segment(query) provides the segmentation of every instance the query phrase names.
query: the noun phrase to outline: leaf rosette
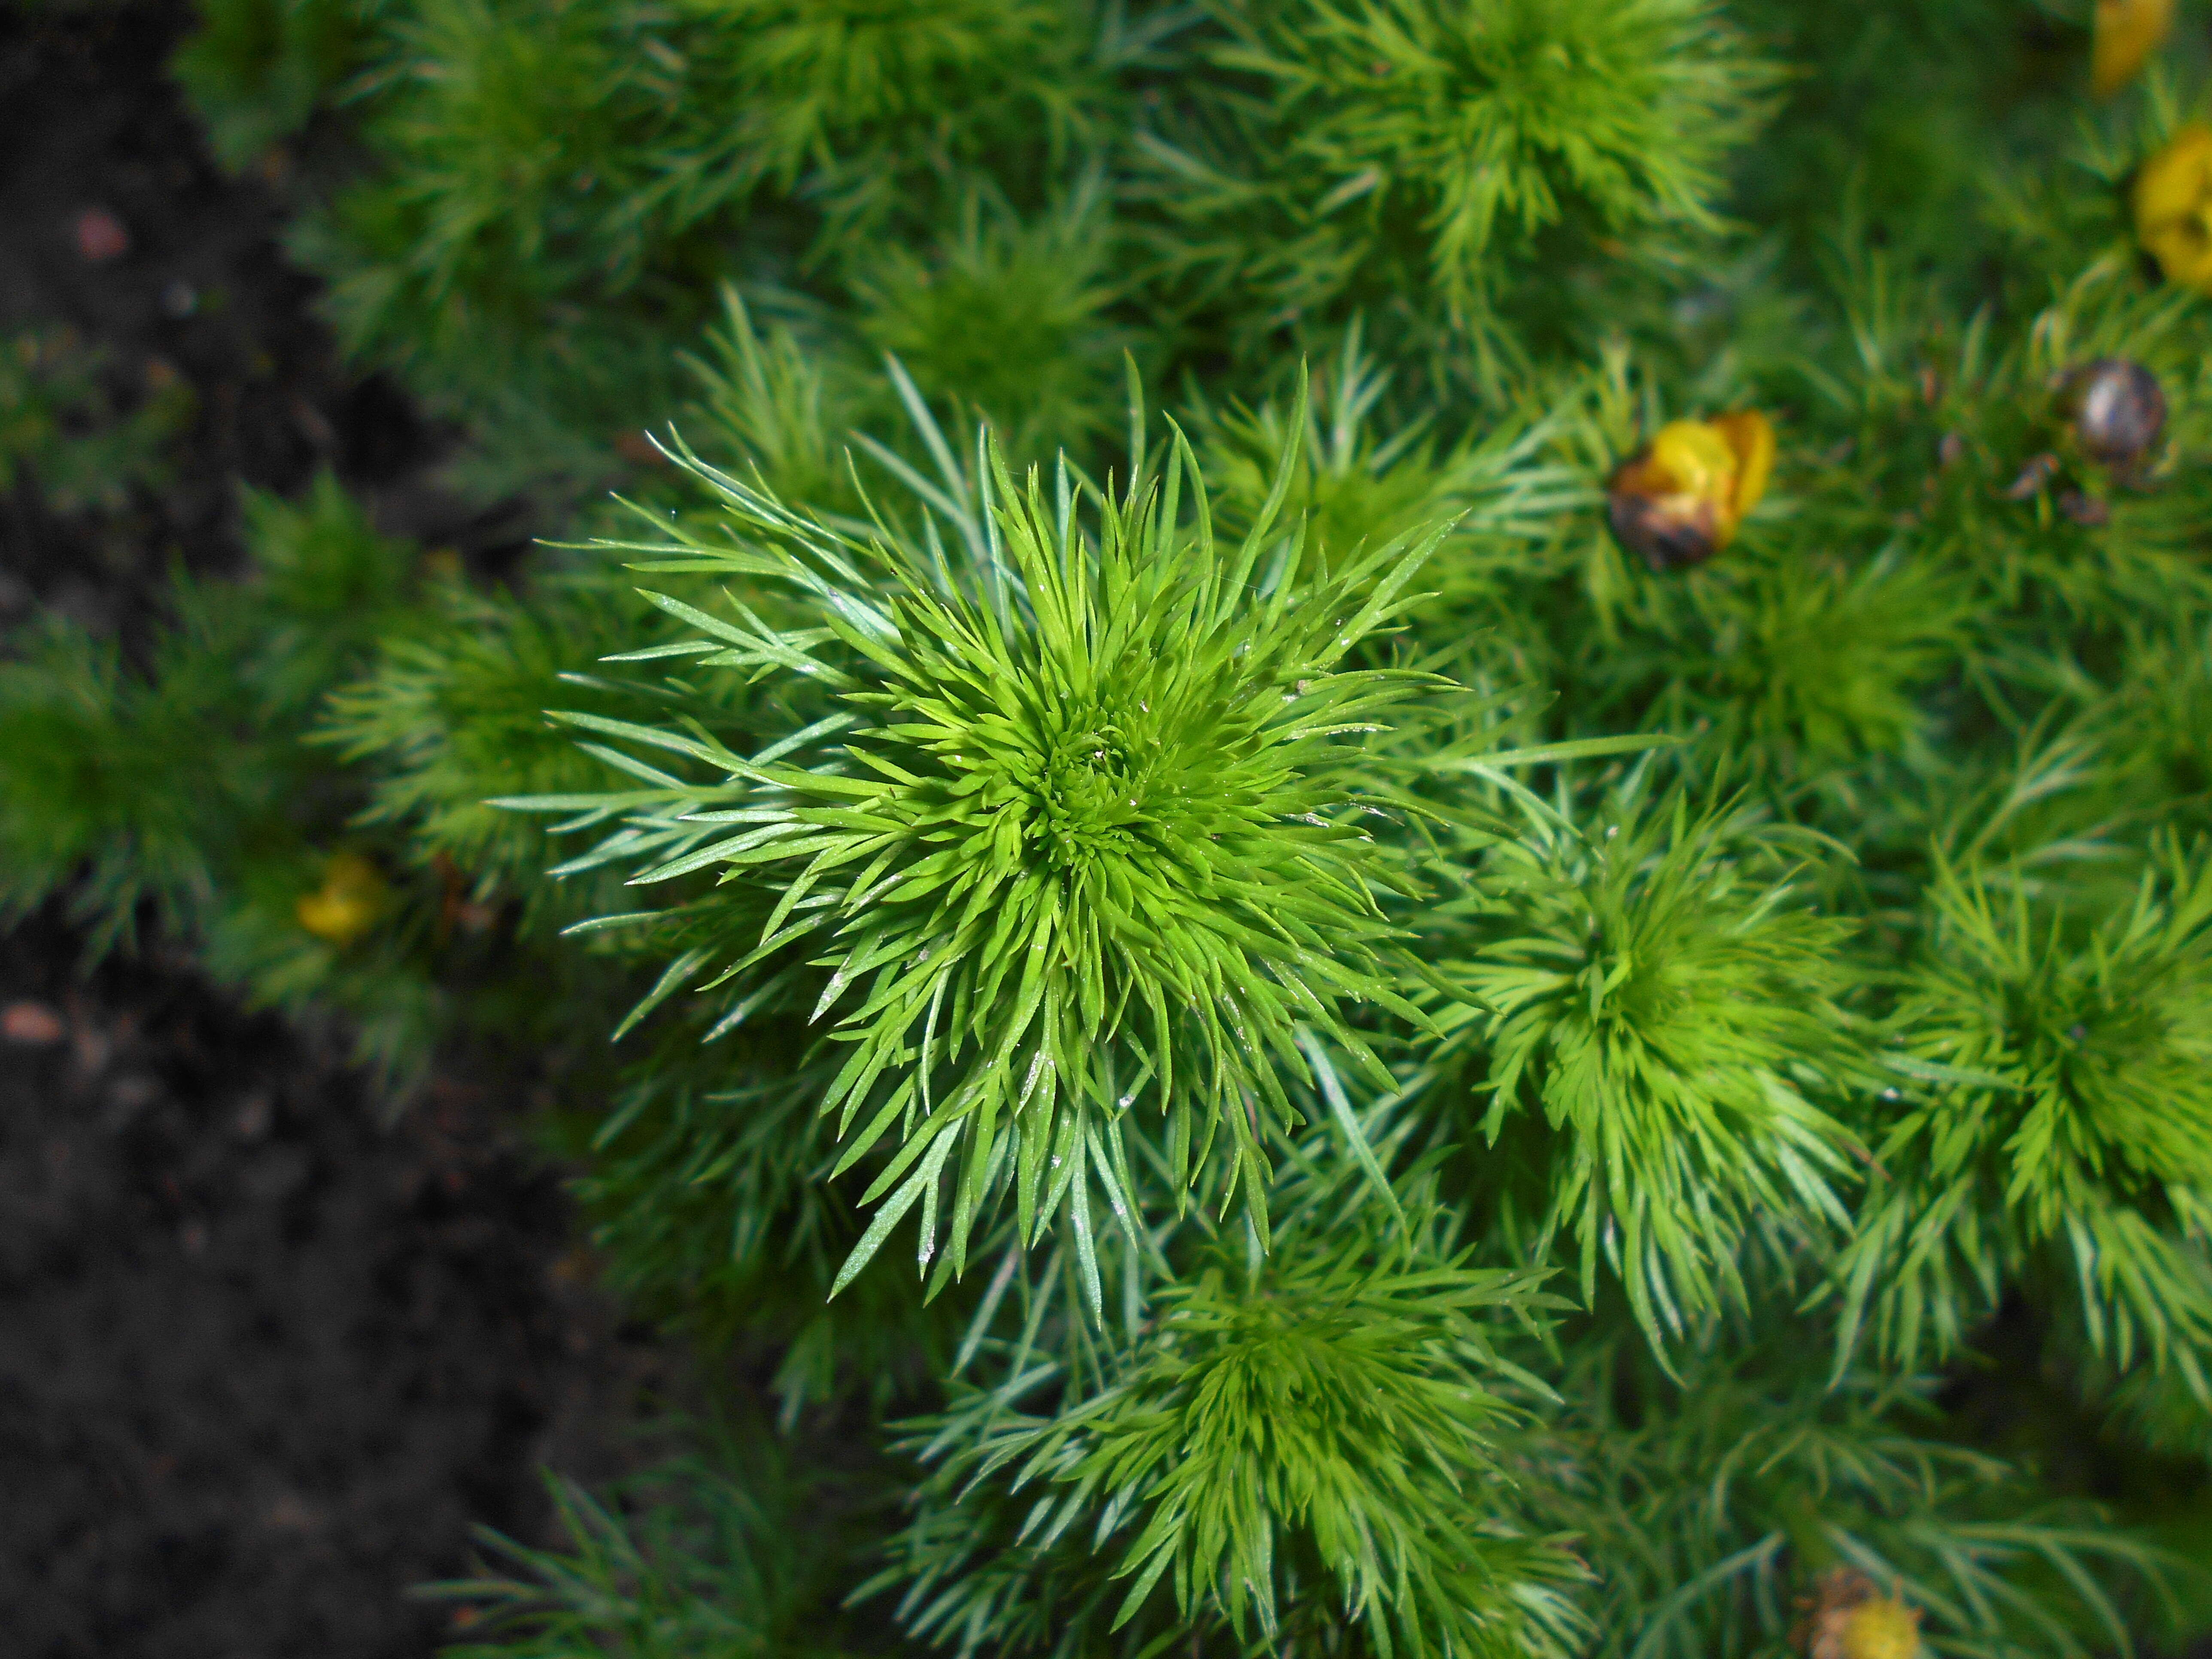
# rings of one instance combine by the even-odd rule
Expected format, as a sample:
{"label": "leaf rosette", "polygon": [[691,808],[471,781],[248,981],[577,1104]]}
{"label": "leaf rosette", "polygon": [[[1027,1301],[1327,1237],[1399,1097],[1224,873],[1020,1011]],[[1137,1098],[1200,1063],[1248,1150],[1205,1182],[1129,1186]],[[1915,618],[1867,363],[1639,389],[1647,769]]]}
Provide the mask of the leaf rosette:
{"label": "leaf rosette", "polygon": [[[1388,626],[1448,526],[1334,562],[1279,525],[1295,428],[1263,512],[1233,548],[1214,541],[1197,462],[1179,431],[1157,476],[1118,493],[1072,482],[1063,461],[1048,499],[1041,473],[1018,487],[995,444],[981,434],[972,471],[959,465],[901,374],[941,478],[932,482],[879,444],[868,449],[912,490],[923,510],[919,536],[872,506],[872,525],[815,518],[682,452],[682,463],[720,497],[726,543],[662,524],[678,539],[618,545],[655,556],[637,568],[737,577],[799,596],[772,627],[732,588],[733,623],[664,595],[647,595],[705,636],[656,650],[775,680],[830,711],[751,758],[727,749],[694,722],[687,732],[572,714],[587,730],[684,755],[705,769],[693,784],[633,758],[619,760],[649,786],[623,797],[611,856],[653,856],[635,883],[652,884],[720,867],[722,886],[690,908],[690,938],[659,993],[762,983],[793,961],[826,975],[811,1012],[851,1048],[820,1103],[838,1117],[842,1172],[894,1136],[865,1200],[879,1204],[838,1289],[920,1206],[920,1260],[934,1257],[940,1204],[951,1224],[939,1276],[963,1267],[977,1218],[1012,1190],[1020,1237],[1071,1215],[1089,1299],[1097,1306],[1092,1184],[1126,1224],[1139,1204],[1133,1167],[1165,1176],[1179,1198],[1214,1170],[1221,1203],[1241,1193],[1263,1239],[1266,1134],[1295,1121],[1307,1050],[1317,1040],[1382,1088],[1393,1084],[1349,1011],[1364,1003],[1419,1021],[1401,991],[1411,971],[1383,907],[1401,868],[1397,853],[1367,826],[1395,809],[1415,810],[1358,742],[1449,683],[1414,669],[1346,666],[1358,642]],[[1156,1102],[1165,1133],[1133,1167],[1123,1129],[1133,1106]]]}
{"label": "leaf rosette", "polygon": [[[1583,823],[1521,791],[1528,832],[1489,849],[1465,898],[1437,908],[1437,973],[1461,988],[1437,1016],[1448,1035],[1430,1061],[1437,1076],[1457,1079],[1486,1142],[1486,1180],[1504,1169],[1542,1169],[1534,1247],[1547,1255],[1563,1235],[1576,1243],[1585,1303],[1595,1301],[1601,1263],[1618,1274],[1638,1324],[1661,1355],[1724,1305],[1743,1304],[1746,1247],[1761,1242],[1791,1256],[1849,1224],[1838,1188],[1850,1176],[1850,1131],[1815,1103],[1844,1069],[1845,921],[1814,913],[1798,893],[1819,840],[1729,804],[1695,810],[1685,788],[1653,799],[1647,769],[1638,769]],[[1510,1237],[1527,1195],[1500,1189]]]}
{"label": "leaf rosette", "polygon": [[[1533,1406],[1562,1403],[1507,1352],[1535,1343],[1565,1302],[1543,1291],[1544,1267],[1478,1268],[1437,1192],[1435,1153],[1381,1179],[1326,1148],[1346,1130],[1340,1121],[1285,1144],[1273,1186],[1279,1221],[1274,1249],[1262,1257],[1248,1232],[1211,1228],[1201,1215],[1168,1249],[1185,1271],[1152,1294],[1143,1319],[1096,1375],[1031,1341],[988,1342],[980,1382],[954,1382],[944,1412],[906,1423],[903,1448],[932,1468],[884,1572],[858,1593],[902,1587],[901,1620],[914,1635],[968,1655],[1005,1607],[1024,1609],[997,1651],[1052,1656],[1164,1650],[1164,1627],[1213,1635],[1205,1651],[1558,1659],[1588,1639],[1576,1603],[1589,1577],[1563,1535],[1528,1525],[1528,1502],[1504,1449],[1536,1431]],[[1397,1166],[1415,1127],[1401,1100],[1356,1108],[1360,1133],[1378,1165]]]}
{"label": "leaf rosette", "polygon": [[2126,1372],[2147,1355],[2151,1372],[2176,1378],[2201,1402],[2212,1398],[2212,848],[2163,833],[2145,856],[2132,901],[2114,903],[2109,889],[2039,880],[2033,866],[1941,861],[1926,894],[1923,937],[1894,1018],[1899,1045],[1881,1056],[1898,1078],[1898,1105],[1875,1150],[1887,1178],[1874,1193],[1835,1273],[1844,1310],[1837,1364],[1846,1364],[1864,1327],[1881,1358],[1907,1365],[1949,1356],[2022,1277],[2072,1287],[2069,1312],[2097,1359]]}

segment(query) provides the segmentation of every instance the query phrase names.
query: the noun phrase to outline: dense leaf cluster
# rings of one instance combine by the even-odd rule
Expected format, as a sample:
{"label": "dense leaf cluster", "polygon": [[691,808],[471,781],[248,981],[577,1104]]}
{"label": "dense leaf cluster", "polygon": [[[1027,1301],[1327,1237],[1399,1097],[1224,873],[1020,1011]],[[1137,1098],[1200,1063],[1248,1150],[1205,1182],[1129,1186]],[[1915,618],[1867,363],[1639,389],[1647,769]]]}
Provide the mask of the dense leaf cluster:
{"label": "dense leaf cluster", "polygon": [[[143,653],[52,618],[13,636],[0,675],[0,891],[17,907],[64,890],[110,939],[156,915],[265,998],[349,1011],[394,1060],[473,1029],[532,1050],[614,1283],[781,1396],[776,1430],[822,1466],[787,1480],[733,1451],[655,1521],[562,1497],[574,1545],[467,1591],[539,1652],[1772,1656],[1822,1572],[1847,1565],[1905,1598],[1943,1651],[2081,1654],[2212,1618],[2201,1593],[2165,1623],[2154,1585],[2212,1582],[2212,1098],[2202,1079],[2212,1020],[2210,316],[2136,246],[2127,181],[2212,95],[2203,32],[2177,32],[2135,88],[2089,105],[2087,7],[1759,0],[216,0],[179,68],[234,160],[283,135],[308,155],[297,234],[343,337],[462,424],[464,486],[531,484],[563,540],[497,590],[374,536],[337,487],[250,509],[255,580],[178,586],[172,622]],[[1779,439],[1770,487],[1714,558],[1656,573],[1608,527],[1615,467],[1667,423],[1758,408]],[[2141,455],[2087,441],[2066,387],[2111,359],[2154,376],[2166,416]],[[29,432],[60,394],[34,374],[11,395]]]}

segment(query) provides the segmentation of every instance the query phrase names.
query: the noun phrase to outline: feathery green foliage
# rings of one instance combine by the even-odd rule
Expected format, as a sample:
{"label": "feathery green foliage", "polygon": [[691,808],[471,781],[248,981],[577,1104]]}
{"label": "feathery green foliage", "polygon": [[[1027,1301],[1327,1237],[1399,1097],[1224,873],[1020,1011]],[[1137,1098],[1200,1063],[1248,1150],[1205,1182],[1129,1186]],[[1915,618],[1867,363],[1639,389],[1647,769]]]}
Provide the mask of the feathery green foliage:
{"label": "feathery green foliage", "polygon": [[132,485],[157,486],[168,476],[162,449],[190,423],[197,404],[190,386],[171,371],[152,375],[143,396],[120,396],[107,355],[84,343],[69,329],[17,332],[0,346],[0,490],[15,489],[29,477],[52,505],[63,512],[116,511],[125,505]]}
{"label": "feathery green foliage", "polygon": [[1925,944],[1912,966],[1895,1019],[1903,1044],[1893,1061],[1914,1097],[1875,1151],[1887,1180],[1841,1267],[1849,1285],[1844,1341],[1869,1309],[1884,1352],[1907,1362],[1950,1351],[2010,1277],[2043,1264],[2077,1288],[2091,1346],[2125,1370],[2142,1347],[2158,1368],[2171,1364],[2203,1395],[2205,1346],[2212,1327],[2212,1266],[2202,1246],[2211,1115],[2203,1098],[2211,887],[2203,848],[2168,841],[2147,862],[2132,905],[2083,916],[2042,897],[2030,868],[1943,868],[1929,893]]}
{"label": "feathery green foliage", "polygon": [[728,1445],[731,1425],[722,1426],[714,1455],[675,1458],[624,1484],[623,1509],[611,1509],[569,1481],[548,1474],[546,1486],[568,1546],[564,1550],[532,1549],[487,1528],[478,1529],[479,1543],[517,1576],[476,1577],[422,1586],[416,1595],[458,1602],[472,1615],[470,1628],[491,1640],[465,1640],[445,1650],[459,1659],[516,1655],[541,1659],[839,1659],[852,1652],[817,1609],[819,1580],[836,1565],[836,1553],[802,1548],[787,1520],[815,1492],[777,1462]]}
{"label": "feathery green foliage", "polygon": [[[1348,737],[1376,729],[1431,681],[1411,670],[1346,667],[1351,647],[1390,620],[1435,536],[1337,563],[1273,538],[1270,506],[1234,550],[1215,544],[1196,478],[1194,535],[1177,511],[1194,459],[1179,437],[1158,480],[1097,495],[1096,540],[1085,534],[1064,468],[1049,501],[1035,471],[1021,490],[993,447],[969,485],[945,452],[941,487],[902,468],[927,507],[941,509],[958,539],[900,534],[883,518],[865,545],[693,460],[735,520],[727,548],[690,536],[632,549],[660,556],[642,568],[782,580],[807,597],[809,627],[773,629],[738,599],[735,623],[649,594],[702,632],[700,666],[802,677],[843,705],[750,760],[700,736],[571,714],[577,726],[690,758],[720,778],[606,798],[633,810],[618,849],[647,885],[723,865],[725,884],[765,880],[774,904],[738,908],[735,932],[702,900],[706,938],[672,973],[725,986],[804,939],[831,970],[811,1018],[858,994],[836,1034],[853,1048],[823,1097],[853,1164],[897,1124],[903,1144],[868,1190],[884,1201],[838,1280],[854,1273],[918,1201],[924,1265],[935,1255],[939,1175],[951,1164],[951,1270],[964,1267],[972,1227],[1011,1185],[1025,1238],[1069,1205],[1084,1236],[1094,1187],[1118,1213],[1131,1205],[1122,1115],[1147,1092],[1158,1102],[1172,1182],[1186,1188],[1225,1130],[1224,1206],[1241,1188],[1265,1237],[1261,1128],[1296,1121],[1279,1066],[1304,1070],[1298,1035],[1309,1027],[1342,1046],[1383,1087],[1390,1076],[1345,1017],[1361,1000],[1416,1020],[1377,896],[1392,889],[1390,857],[1358,818],[1411,802],[1364,771]],[[780,760],[819,741],[830,752],[811,768]],[[513,803],[557,811],[591,803],[562,797]]]}
{"label": "feathery green foliage", "polygon": [[[1071,445],[1093,434],[1101,414],[1103,385],[1111,383],[1120,354],[1133,339],[1102,315],[1115,297],[1109,275],[1115,246],[1095,177],[1033,226],[1016,222],[1002,201],[987,204],[980,191],[961,202],[956,233],[930,257],[891,242],[848,277],[858,307],[858,328],[872,346],[897,358],[927,394],[970,400],[999,424],[1003,446],[1018,458],[1034,455],[1048,444]],[[979,314],[993,319],[988,331],[969,325]]]}
{"label": "feathery green foliage", "polygon": [[1279,1251],[1261,1296],[1205,1274],[1165,1298],[1158,1346],[1114,1389],[1054,1420],[1001,1423],[989,1444],[990,1463],[1020,1463],[1012,1484],[1044,1474],[1072,1490],[1040,1498],[1034,1528],[1040,1547],[1101,1505],[1141,1525],[1114,1573],[1134,1579],[1113,1622],[1126,1621],[1164,1577],[1184,1618],[1198,1600],[1215,1601],[1241,1639],[1248,1622],[1269,1643],[1343,1624],[1364,1626],[1380,1652],[1518,1653],[1553,1648],[1571,1628],[1555,1588],[1574,1577],[1569,1561],[1547,1544],[1513,1534],[1511,1510],[1484,1442],[1503,1413],[1457,1355],[1466,1312],[1507,1290],[1498,1277],[1441,1266],[1395,1272],[1354,1256],[1315,1265]]}
{"label": "feathery green foliage", "polygon": [[1310,413],[1293,398],[1271,397],[1255,410],[1238,401],[1216,410],[1200,393],[1193,401],[1193,426],[1214,514],[1230,534],[1249,530],[1266,508],[1287,454],[1290,482],[1279,510],[1288,521],[1303,521],[1314,544],[1337,556],[1447,526],[1420,579],[1439,591],[1413,614],[1425,623],[1547,535],[1556,514],[1589,504],[1589,492],[1572,470],[1545,457],[1552,433],[1546,422],[1507,420],[1439,444],[1431,414],[1398,414],[1386,439],[1376,434],[1394,379],[1367,346],[1362,322],[1355,317],[1332,361],[1314,378]]}
{"label": "feathery green foliage", "polygon": [[0,878],[10,909],[26,910],[84,871],[76,902],[97,925],[96,940],[127,933],[142,897],[156,897],[186,911],[213,900],[211,854],[243,803],[229,798],[199,738],[207,720],[235,702],[227,675],[165,676],[160,698],[125,670],[116,645],[57,620],[30,641],[16,641],[19,655],[0,666],[0,753],[6,755],[7,784],[0,789]]}
{"label": "feathery green foliage", "polygon": [[859,1382],[881,1404],[921,1384],[947,1363],[963,1310],[958,1297],[924,1309],[888,1260],[861,1273],[834,1304],[825,1298],[840,1264],[864,1229],[849,1194],[824,1179],[837,1152],[828,1124],[813,1108],[824,1073],[801,1066],[790,1042],[764,1033],[738,1032],[702,1045],[697,1026],[678,1023],[618,1082],[610,1111],[580,1124],[574,1151],[590,1161],[574,1187],[614,1288],[642,1313],[686,1332],[706,1352],[720,1354],[740,1344],[779,1344],[782,1354],[770,1382],[787,1428],[809,1407],[836,1401]]}
{"label": "feathery green foliage", "polygon": [[[467,866],[515,873],[543,866],[547,845],[531,823],[484,805],[490,794],[519,787],[542,792],[586,787],[598,776],[600,765],[544,713],[550,704],[577,695],[575,665],[611,653],[609,647],[630,642],[652,613],[595,586],[548,589],[528,610],[495,604],[461,586],[441,588],[430,625],[386,641],[372,673],[331,695],[321,734],[350,760],[380,756],[383,771],[366,822],[407,823],[426,851],[445,853]],[[611,714],[629,706],[617,691],[604,702]]]}
{"label": "feathery green foliage", "polygon": [[174,617],[150,647],[143,672],[125,665],[115,644],[56,620],[21,660],[0,665],[7,816],[1,831],[8,902],[27,907],[60,886],[88,859],[97,873],[76,894],[103,939],[129,933],[140,901],[152,899],[176,922],[202,922],[218,901],[226,868],[294,844],[318,804],[297,798],[314,765],[295,746],[316,702],[333,681],[362,660],[404,603],[412,550],[374,533],[350,498],[325,474],[301,506],[249,495],[246,517],[262,564],[258,586],[179,580],[173,592]]}
{"label": "feathery green foliage", "polygon": [[1717,161],[1758,129],[1777,79],[1708,0],[1610,0],[1565,8],[1519,0],[1255,0],[1219,9],[1228,37],[1205,54],[1224,74],[1188,118],[1144,140],[1153,193],[1173,229],[1158,239],[1161,264],[1212,298],[1230,287],[1251,289],[1272,324],[1344,303],[1437,304],[1456,326],[1474,325],[1484,363],[1510,338],[1489,324],[1504,258],[1528,254],[1536,234],[1573,213],[1583,234],[1716,227]]}
{"label": "feathery green foliage", "polygon": [[1801,1611],[1789,1589],[1796,1572],[1853,1566],[1926,1611],[1941,1650],[1986,1656],[2033,1650],[2074,1656],[2127,1646],[2126,1593],[2156,1581],[2157,1554],[2098,1525],[2094,1511],[2038,1503],[2031,1482],[1998,1459],[1934,1436],[1931,1379],[1856,1371],[1832,1384],[1818,1349],[1771,1303],[1773,1322],[1763,1337],[1733,1321],[1708,1328],[1677,1385],[1650,1374],[1628,1343],[1583,1342],[1561,1384],[1565,1407],[1516,1448],[1538,1516],[1577,1533],[1601,1578],[1593,1653],[1656,1659],[1776,1650]]}
{"label": "feathery green foliage", "polygon": [[212,149],[222,164],[235,171],[303,128],[355,65],[376,0],[215,0],[203,9],[201,26],[171,57],[170,69],[202,116]]}
{"label": "feathery green foliage", "polygon": [[[1426,1062],[1440,1078],[1462,1080],[1485,1140],[1493,1150],[1515,1113],[1539,1111],[1553,1133],[1547,1209],[1534,1217],[1540,1253],[1557,1232],[1576,1240],[1585,1297],[1593,1297],[1601,1260],[1621,1277],[1639,1324],[1657,1344],[1741,1290],[1739,1256],[1761,1228],[1798,1250],[1845,1223],[1849,1133],[1811,1098],[1843,1080],[1850,1060],[1839,1002],[1850,981],[1842,951],[1850,925],[1813,914],[1793,890],[1793,866],[1820,852],[1806,836],[1734,807],[1695,809],[1685,791],[1656,799],[1642,769],[1580,821],[1522,791],[1523,836],[1487,849],[1461,896],[1437,905],[1438,973],[1455,991],[1437,1018],[1446,1034]],[[1524,1139],[1504,1156],[1530,1155]]]}
{"label": "feathery green foliage", "polygon": [[[179,67],[230,153],[297,132],[300,250],[356,360],[392,368],[463,437],[447,480],[480,495],[526,485],[562,546],[502,592],[416,573],[323,484],[297,506],[249,505],[254,579],[186,584],[146,653],[42,618],[0,664],[0,881],[12,906],[60,890],[113,932],[152,903],[260,995],[347,1009],[386,1052],[465,1028],[532,1047],[609,1279],[638,1307],[779,1396],[779,1433],[861,1459],[907,1436],[867,1542],[790,1595],[701,1533],[655,1553],[583,1510],[532,1634],[542,1650],[811,1651],[879,1619],[861,1644],[1075,1659],[1482,1652],[1776,1659],[1820,1571],[1855,1565],[1922,1612],[1935,1650],[1983,1656],[2184,1644],[2150,1586],[2161,1564],[2086,1493],[2203,1559],[2211,1513],[2203,1088],[2212,403],[2205,302],[2136,244],[2130,181],[2212,104],[2212,43],[2189,9],[2129,89],[2089,106],[2090,5],[1976,0],[381,0],[374,8],[214,0]],[[1704,562],[1655,570],[1612,523],[1621,463],[1670,423],[1754,410],[1771,422],[1773,473]],[[129,500],[95,441],[136,403],[62,363],[27,366],[9,454],[54,501]],[[2155,379],[2164,418],[2101,450],[2071,400],[2076,370],[2115,358]],[[618,482],[631,526],[574,501]],[[921,1284],[884,1246],[911,1223]]]}
{"label": "feathery green foliage", "polygon": [[[1580,1635],[1568,1594],[1582,1571],[1558,1540],[1531,1533],[1499,1449],[1528,1419],[1503,1396],[1538,1384],[1501,1356],[1501,1339],[1535,1328],[1558,1304],[1539,1292],[1542,1270],[1476,1268],[1436,1195],[1433,1159],[1399,1176],[1385,1199],[1338,1141],[1354,1137],[1394,1161],[1411,1125],[1371,1109],[1287,1143],[1274,1182],[1280,1225],[1267,1252],[1250,1226],[1218,1229],[1197,1216],[1150,1239],[1177,1267],[1100,1358],[1093,1377],[1042,1356],[1037,1304],[1018,1340],[978,1343],[995,1383],[958,1389],[946,1413],[913,1425],[912,1448],[935,1468],[883,1583],[905,1585],[904,1612],[915,1633],[971,1653],[986,1630],[1006,1631],[1012,1652],[1085,1653],[1126,1626],[1138,1642],[1157,1639],[1164,1618],[1229,1636],[1240,1653],[1340,1644],[1355,1630],[1380,1654],[1560,1651]],[[953,1497],[972,1522],[944,1525]]]}

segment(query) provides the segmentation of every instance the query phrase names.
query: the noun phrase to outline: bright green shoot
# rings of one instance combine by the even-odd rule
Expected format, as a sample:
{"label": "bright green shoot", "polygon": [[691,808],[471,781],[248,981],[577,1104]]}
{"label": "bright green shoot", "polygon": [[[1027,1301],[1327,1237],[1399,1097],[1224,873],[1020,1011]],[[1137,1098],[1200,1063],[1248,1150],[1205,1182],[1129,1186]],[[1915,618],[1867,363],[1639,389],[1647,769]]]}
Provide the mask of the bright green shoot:
{"label": "bright green shoot", "polygon": [[1412,578],[1449,526],[1335,560],[1278,522],[1304,421],[1293,422],[1266,507],[1237,545],[1216,543],[1194,453],[1178,430],[1158,472],[1123,489],[1015,479],[988,435],[966,472],[912,395],[908,398],[944,476],[933,483],[881,446],[868,446],[921,499],[919,538],[874,507],[872,535],[836,530],[683,453],[683,463],[721,497],[729,540],[621,544],[661,556],[639,568],[714,574],[797,590],[799,627],[772,627],[733,589],[728,621],[662,594],[647,596],[701,631],[694,668],[736,671],[823,700],[821,719],[750,759],[706,736],[572,716],[596,732],[684,754],[708,770],[696,786],[630,762],[657,789],[632,794],[623,848],[661,852],[633,881],[649,885],[719,867],[725,894],[692,913],[702,945],[674,974],[741,988],[799,951],[823,978],[811,1014],[851,1049],[821,1103],[844,1140],[839,1172],[893,1142],[865,1196],[879,1207],[836,1283],[841,1290],[917,1206],[924,1267],[949,1222],[949,1271],[961,1272],[977,1224],[1011,1189],[1024,1242],[1069,1215],[1094,1311],[1093,1192],[1127,1223],[1138,1204],[1124,1128],[1141,1101],[1180,1198],[1211,1167],[1225,1209],[1239,1194],[1265,1239],[1266,1134],[1298,1121],[1291,1091],[1310,1077],[1306,1049],[1324,1040],[1382,1090],[1393,1083],[1346,1011],[1364,1002],[1419,1022],[1379,899],[1391,890],[1395,854],[1360,820],[1408,804],[1372,781],[1358,740],[1446,681],[1403,668],[1347,668],[1346,653],[1400,613]]}

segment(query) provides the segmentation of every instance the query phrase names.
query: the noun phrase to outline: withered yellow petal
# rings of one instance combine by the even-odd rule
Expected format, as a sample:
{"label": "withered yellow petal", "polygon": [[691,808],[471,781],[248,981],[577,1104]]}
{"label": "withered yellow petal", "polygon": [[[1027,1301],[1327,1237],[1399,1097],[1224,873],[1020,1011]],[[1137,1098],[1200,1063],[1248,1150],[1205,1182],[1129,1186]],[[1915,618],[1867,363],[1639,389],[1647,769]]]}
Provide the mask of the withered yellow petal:
{"label": "withered yellow petal", "polygon": [[2169,282],[2212,291],[2212,127],[2193,123],[2182,126],[2165,147],[2141,167],[2132,189],[2132,203],[2139,242],[2154,256]]}
{"label": "withered yellow petal", "polygon": [[317,890],[300,896],[295,906],[295,917],[304,932],[342,947],[350,944],[373,927],[386,908],[389,887],[374,865],[357,854],[342,853],[333,855],[325,865],[324,885]]}
{"label": "withered yellow petal", "polygon": [[2092,88],[2095,96],[2108,96],[2132,79],[2149,56],[2166,40],[2172,21],[2172,0],[2098,0],[2094,17],[2092,64]]}
{"label": "withered yellow petal", "polygon": [[1776,437],[1771,421],[1759,410],[1742,410],[1716,416],[1710,424],[1718,432],[1736,459],[1736,478],[1733,503],[1734,514],[1739,520],[1748,514],[1762,496],[1770,479],[1776,453]]}

